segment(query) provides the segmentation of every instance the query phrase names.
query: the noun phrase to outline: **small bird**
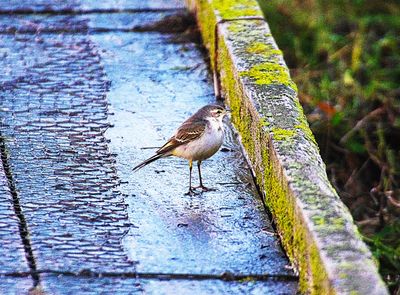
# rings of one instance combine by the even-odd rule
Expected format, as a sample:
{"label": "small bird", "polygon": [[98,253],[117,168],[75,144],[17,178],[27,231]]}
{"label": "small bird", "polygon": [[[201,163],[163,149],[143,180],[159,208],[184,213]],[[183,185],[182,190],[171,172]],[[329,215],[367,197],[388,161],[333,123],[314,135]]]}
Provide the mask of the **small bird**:
{"label": "small bird", "polygon": [[[211,190],[203,185],[201,174],[201,165],[202,161],[210,157],[216,153],[222,145],[224,137],[224,129],[222,121],[227,112],[224,108],[218,105],[206,105],[199,110],[185,121],[182,124],[176,131],[174,135],[160,148],[156,152],[156,154],[133,168],[133,171],[136,171],[156,160],[162,158],[172,156],[183,158],[189,161],[189,191],[185,194],[190,195],[195,194],[195,189],[199,188],[204,191]],[[192,173],[192,165],[193,161],[197,161],[198,170],[200,183],[199,187],[192,187],[192,183],[191,179]]]}

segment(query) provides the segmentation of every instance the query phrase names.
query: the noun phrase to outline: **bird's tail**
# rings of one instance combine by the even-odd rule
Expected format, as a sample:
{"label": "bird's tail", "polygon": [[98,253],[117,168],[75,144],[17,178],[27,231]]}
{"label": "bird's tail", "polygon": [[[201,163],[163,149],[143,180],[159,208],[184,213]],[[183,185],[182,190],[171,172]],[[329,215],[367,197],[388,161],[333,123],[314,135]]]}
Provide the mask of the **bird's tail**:
{"label": "bird's tail", "polygon": [[154,161],[162,157],[165,157],[165,155],[161,154],[157,154],[153,156],[139,164],[139,165],[136,166],[131,170],[136,171],[140,169]]}

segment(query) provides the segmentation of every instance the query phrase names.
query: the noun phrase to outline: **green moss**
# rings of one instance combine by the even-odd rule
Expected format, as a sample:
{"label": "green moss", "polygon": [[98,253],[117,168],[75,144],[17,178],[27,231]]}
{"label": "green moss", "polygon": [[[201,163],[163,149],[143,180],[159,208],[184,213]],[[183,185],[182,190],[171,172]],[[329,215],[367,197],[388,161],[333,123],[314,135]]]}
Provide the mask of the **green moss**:
{"label": "green moss", "polygon": [[310,128],[309,127],[306,117],[305,117],[303,109],[299,101],[297,99],[295,102],[299,115],[297,118],[297,119],[299,122],[299,124],[295,125],[295,128],[302,131],[308,140],[309,140],[314,143],[317,148],[318,146],[318,145],[314,136]]}
{"label": "green moss", "polygon": [[318,146],[314,136],[312,132],[307,123],[303,122],[299,124],[294,126],[297,129],[302,130],[308,140],[310,140],[317,146]]}
{"label": "green moss", "polygon": [[311,217],[313,218],[312,219],[315,225],[319,226],[327,224],[326,223],[326,221],[324,217],[323,216],[315,215]]}
{"label": "green moss", "polygon": [[282,55],[282,51],[278,49],[276,49],[271,45],[266,43],[260,42],[255,42],[246,48],[247,53],[260,54],[267,57],[270,57],[274,55]]}
{"label": "green moss", "polygon": [[225,19],[229,19],[238,18],[246,16],[262,16],[262,13],[259,8],[258,3],[254,0],[212,0],[212,6],[218,11],[221,18]]}
{"label": "green moss", "polygon": [[204,44],[207,49],[210,56],[210,60],[211,66],[214,70],[215,64],[214,66],[215,46],[214,42],[215,36],[215,25],[217,22],[216,16],[214,12],[213,7],[209,5],[208,1],[200,1],[190,0],[188,5],[193,5],[197,8],[194,11],[196,14],[197,23],[199,27],[202,39]]}
{"label": "green moss", "polygon": [[237,22],[230,22],[228,28],[229,31],[236,34],[242,32],[246,30],[248,28],[245,25],[245,23],[240,21],[235,21]]}
{"label": "green moss", "polygon": [[311,218],[316,226],[323,226],[325,231],[328,233],[326,234],[330,234],[333,232],[341,231],[344,227],[346,222],[343,217],[337,217],[324,215],[324,213],[319,214],[321,215],[315,215],[311,217]]}
{"label": "green moss", "polygon": [[247,47],[246,51],[250,53],[261,54],[267,52],[271,49],[271,46],[268,44],[267,44],[260,42],[254,42],[248,47]]}
{"label": "green moss", "polygon": [[348,274],[342,272],[341,274],[340,272],[338,276],[340,277],[338,278],[345,279],[349,278]]}
{"label": "green moss", "polygon": [[272,128],[272,131],[274,140],[283,141],[287,141],[293,139],[293,138],[296,134],[296,131],[294,130],[278,128]]}
{"label": "green moss", "polygon": [[319,249],[313,243],[309,249],[310,260],[311,270],[310,268],[311,276],[311,285],[313,294],[333,294],[335,293],[330,285],[326,272],[320,258]]}
{"label": "green moss", "polygon": [[342,230],[345,226],[346,222],[343,217],[337,217],[339,218],[335,218],[332,222],[332,223],[336,230]]}
{"label": "green moss", "polygon": [[247,76],[253,79],[257,85],[284,85],[289,87],[297,91],[297,87],[291,79],[288,71],[286,67],[276,63],[270,62],[265,62],[263,63],[254,65],[250,70],[241,72],[240,75],[243,76]]}
{"label": "green moss", "polygon": [[263,178],[257,178],[258,183],[265,192],[265,200],[267,205],[274,217],[286,252],[293,263],[298,270],[300,275],[299,287],[303,293],[312,294],[333,294],[325,269],[319,255],[319,251],[310,237],[307,231],[304,222],[299,218],[294,200],[286,181],[282,176],[279,166],[276,166],[274,153],[270,154],[268,148],[264,145],[262,156]]}
{"label": "green moss", "polygon": [[260,125],[261,129],[263,127],[267,127],[271,125],[270,122],[268,122],[265,118],[261,118],[260,121]]}
{"label": "green moss", "polygon": [[244,278],[239,280],[240,283],[244,283],[255,282],[257,281],[252,277],[248,276],[250,277],[246,277]]}

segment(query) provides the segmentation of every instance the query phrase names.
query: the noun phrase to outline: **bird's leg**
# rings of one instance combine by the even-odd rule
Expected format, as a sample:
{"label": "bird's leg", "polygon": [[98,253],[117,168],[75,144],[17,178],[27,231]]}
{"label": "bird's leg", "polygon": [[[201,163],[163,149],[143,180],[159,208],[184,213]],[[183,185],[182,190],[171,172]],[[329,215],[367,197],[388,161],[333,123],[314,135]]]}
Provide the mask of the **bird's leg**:
{"label": "bird's leg", "polygon": [[197,187],[195,188],[200,188],[204,191],[211,191],[216,190],[212,188],[208,188],[204,186],[202,182],[201,171],[201,163],[200,159],[197,163],[199,176],[200,185]]}
{"label": "bird's leg", "polygon": [[202,180],[201,173],[201,163],[200,159],[197,163],[198,168],[199,178],[200,186],[198,187],[202,188],[206,188],[203,186]]}
{"label": "bird's leg", "polygon": [[192,169],[192,160],[189,160],[189,189],[187,193],[184,195],[191,195],[195,194],[195,192],[192,187],[191,183]]}

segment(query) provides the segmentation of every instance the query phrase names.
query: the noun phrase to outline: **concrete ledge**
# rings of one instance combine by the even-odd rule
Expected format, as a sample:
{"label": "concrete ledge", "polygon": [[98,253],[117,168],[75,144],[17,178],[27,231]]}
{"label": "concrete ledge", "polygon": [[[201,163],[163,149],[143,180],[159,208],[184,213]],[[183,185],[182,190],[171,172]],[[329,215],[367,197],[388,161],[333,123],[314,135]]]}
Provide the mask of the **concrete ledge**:
{"label": "concrete ledge", "polygon": [[361,239],[351,216],[328,181],[324,164],[321,159],[318,148],[297,98],[296,86],[290,78],[288,69],[265,21],[256,1],[252,0],[186,0],[188,7],[196,16],[204,42],[210,53],[212,67],[218,73],[217,77],[223,94],[232,109],[232,120],[240,134],[259,185],[264,193],[264,198],[274,216],[285,250],[300,274],[300,287],[302,292],[316,294],[389,294],[379,275],[370,252]]}

